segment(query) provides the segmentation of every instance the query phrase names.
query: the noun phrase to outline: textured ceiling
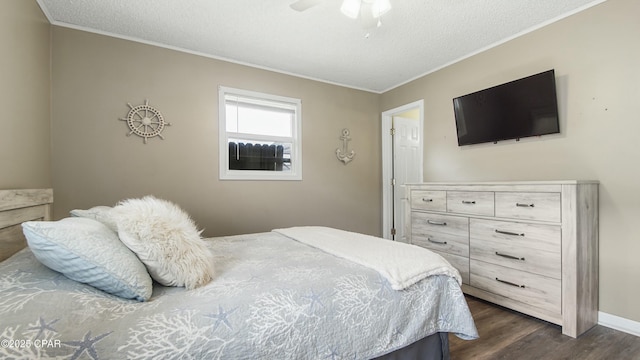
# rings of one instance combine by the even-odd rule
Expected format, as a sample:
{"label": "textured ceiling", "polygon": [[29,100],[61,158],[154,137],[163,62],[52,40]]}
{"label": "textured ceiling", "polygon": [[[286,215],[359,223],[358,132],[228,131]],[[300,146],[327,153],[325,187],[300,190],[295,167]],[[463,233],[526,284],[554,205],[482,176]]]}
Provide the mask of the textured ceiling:
{"label": "textured ceiling", "polygon": [[393,8],[382,17],[383,26],[365,30],[362,23],[348,18],[340,13],[341,0],[325,0],[320,4],[303,12],[294,11],[288,6],[295,0],[37,0],[50,22],[55,25],[70,27],[190,52],[215,58],[378,93],[386,91],[491,47],[604,1],[600,0],[390,0]]}

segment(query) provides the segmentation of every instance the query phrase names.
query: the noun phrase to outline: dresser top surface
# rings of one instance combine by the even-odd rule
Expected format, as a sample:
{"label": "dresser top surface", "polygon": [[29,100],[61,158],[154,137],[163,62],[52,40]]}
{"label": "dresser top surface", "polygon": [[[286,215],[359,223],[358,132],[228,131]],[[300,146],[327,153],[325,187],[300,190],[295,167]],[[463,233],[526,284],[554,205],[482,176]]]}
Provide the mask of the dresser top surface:
{"label": "dresser top surface", "polygon": [[445,185],[449,186],[454,185],[566,185],[589,184],[599,184],[599,180],[543,180],[539,181],[453,181],[449,182],[441,181],[429,182],[429,181],[418,183],[407,183],[404,185]]}

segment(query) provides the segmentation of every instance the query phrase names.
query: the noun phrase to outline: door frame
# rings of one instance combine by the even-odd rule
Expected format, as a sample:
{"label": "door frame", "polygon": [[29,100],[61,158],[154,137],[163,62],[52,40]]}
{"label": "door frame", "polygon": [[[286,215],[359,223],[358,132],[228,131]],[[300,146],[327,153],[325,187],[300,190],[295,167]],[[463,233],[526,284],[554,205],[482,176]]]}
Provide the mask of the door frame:
{"label": "door frame", "polygon": [[420,138],[419,143],[420,152],[419,173],[420,183],[423,179],[424,123],[424,101],[422,99],[393,109],[382,112],[381,116],[382,120],[382,180],[383,193],[382,196],[382,222],[383,228],[382,230],[383,238],[388,239],[392,239],[391,232],[393,221],[394,206],[393,197],[392,176],[393,172],[392,141],[390,131],[392,127],[392,117],[417,108],[419,111],[419,128]]}

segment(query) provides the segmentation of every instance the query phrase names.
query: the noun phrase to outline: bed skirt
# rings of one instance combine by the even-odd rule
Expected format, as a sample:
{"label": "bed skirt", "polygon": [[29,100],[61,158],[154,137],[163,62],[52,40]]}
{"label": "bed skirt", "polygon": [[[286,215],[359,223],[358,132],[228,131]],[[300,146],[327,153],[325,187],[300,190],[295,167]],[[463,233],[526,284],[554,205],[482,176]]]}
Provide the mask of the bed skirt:
{"label": "bed skirt", "polygon": [[426,337],[398,350],[374,359],[375,360],[450,360],[448,333],[441,333],[441,332]]}

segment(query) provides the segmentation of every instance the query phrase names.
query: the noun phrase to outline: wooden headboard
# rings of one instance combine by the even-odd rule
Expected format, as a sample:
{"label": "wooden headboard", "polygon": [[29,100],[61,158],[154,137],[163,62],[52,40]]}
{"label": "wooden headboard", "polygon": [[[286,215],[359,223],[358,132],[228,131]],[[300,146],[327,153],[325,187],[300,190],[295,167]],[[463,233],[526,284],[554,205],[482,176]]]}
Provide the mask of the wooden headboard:
{"label": "wooden headboard", "polygon": [[20,225],[22,222],[36,220],[51,220],[51,205],[53,202],[53,193],[52,189],[23,189],[21,190],[0,190],[0,261],[4,260],[26,246],[26,242]]}

